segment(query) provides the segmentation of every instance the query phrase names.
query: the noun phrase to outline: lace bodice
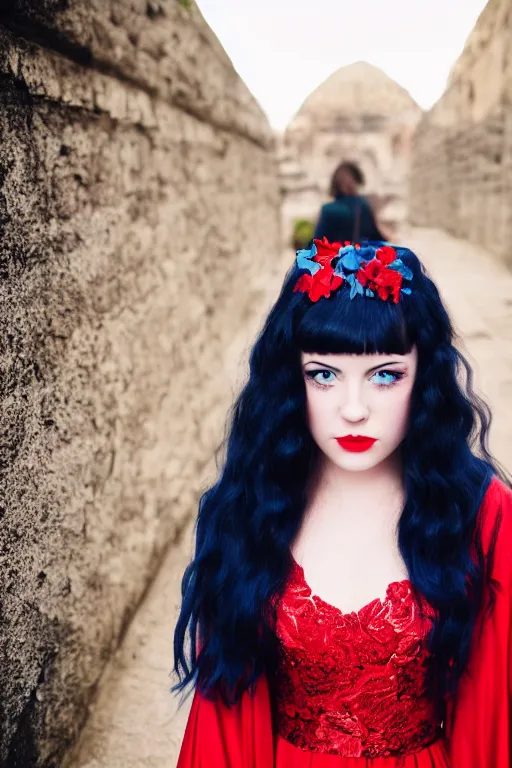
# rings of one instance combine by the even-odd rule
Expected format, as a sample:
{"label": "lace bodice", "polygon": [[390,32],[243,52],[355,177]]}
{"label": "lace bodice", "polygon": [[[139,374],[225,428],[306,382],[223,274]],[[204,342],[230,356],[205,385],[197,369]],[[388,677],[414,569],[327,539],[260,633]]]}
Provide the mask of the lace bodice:
{"label": "lace bodice", "polygon": [[294,562],[288,583],[277,609],[277,631],[281,645],[282,655],[277,684],[277,722],[279,734],[294,745],[312,751],[337,754],[347,757],[377,757],[408,754],[419,750],[436,740],[440,734],[440,721],[435,705],[426,695],[427,677],[432,661],[424,642],[431,625],[433,611],[424,600],[417,599],[409,581],[390,583],[385,599],[376,599],[357,612],[345,613],[312,594],[305,580],[302,568]]}

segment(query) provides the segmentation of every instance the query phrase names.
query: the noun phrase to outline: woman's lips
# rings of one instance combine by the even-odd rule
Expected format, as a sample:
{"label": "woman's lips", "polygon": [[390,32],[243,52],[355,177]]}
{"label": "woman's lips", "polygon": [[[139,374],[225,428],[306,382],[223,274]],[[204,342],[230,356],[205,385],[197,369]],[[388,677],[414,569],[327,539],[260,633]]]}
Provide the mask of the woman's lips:
{"label": "woman's lips", "polygon": [[347,435],[347,436],[335,438],[338,443],[344,450],[352,452],[363,452],[370,449],[376,441],[375,438],[360,436]]}

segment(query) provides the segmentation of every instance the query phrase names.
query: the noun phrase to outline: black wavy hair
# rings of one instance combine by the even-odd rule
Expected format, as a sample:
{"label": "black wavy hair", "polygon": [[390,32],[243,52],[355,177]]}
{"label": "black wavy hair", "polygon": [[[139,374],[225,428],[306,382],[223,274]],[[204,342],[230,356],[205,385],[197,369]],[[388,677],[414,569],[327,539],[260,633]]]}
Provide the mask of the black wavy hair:
{"label": "black wavy hair", "polygon": [[[438,612],[429,640],[436,662],[436,676],[441,695],[453,691],[467,665],[470,643],[477,613],[482,608],[486,571],[476,516],[491,478],[496,473],[508,482],[486,447],[491,412],[473,390],[471,367],[456,347],[454,330],[437,288],[416,256],[408,249],[398,248],[398,255],[413,272],[412,295],[402,295],[399,304],[358,296],[350,300],[347,286],[313,304],[305,294],[293,291],[301,272],[293,266],[251,352],[249,378],[232,409],[223,465],[217,481],[201,498],[197,523],[195,556],[185,573],[182,584],[182,604],[174,639],[175,670],[181,680],[174,690],[184,690],[192,680],[206,697],[220,694],[227,704],[235,702],[264,672],[272,680],[278,657],[274,605],[284,586],[291,564],[290,545],[298,530],[305,509],[307,480],[316,449],[305,420],[305,387],[300,362],[300,352],[364,354],[406,354],[416,345],[419,361],[412,395],[409,427],[403,446],[403,479],[406,501],[398,526],[399,546],[413,586]],[[472,542],[475,546],[476,558],[471,555]]]}

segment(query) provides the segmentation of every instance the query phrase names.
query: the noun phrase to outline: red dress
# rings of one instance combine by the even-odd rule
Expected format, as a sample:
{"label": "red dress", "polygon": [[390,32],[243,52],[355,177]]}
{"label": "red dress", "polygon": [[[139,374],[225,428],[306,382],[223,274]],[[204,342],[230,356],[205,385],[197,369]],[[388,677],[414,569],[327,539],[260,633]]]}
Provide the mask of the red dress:
{"label": "red dress", "polygon": [[246,693],[236,707],[229,708],[195,694],[177,768],[403,768],[511,768],[512,759],[512,492],[495,478],[487,492],[480,512],[484,550],[488,552],[497,518],[501,523],[492,561],[488,563],[492,577],[500,583],[492,615],[483,611],[475,631],[468,673],[462,679],[456,701],[450,703],[449,732],[445,733],[436,708],[424,691],[431,661],[423,642],[434,613],[422,598],[415,596],[408,581],[390,584],[385,599],[376,599],[356,613],[345,614],[311,593],[301,568],[295,563],[278,609],[277,632],[281,642],[282,658],[277,681],[278,697],[274,730],[272,724],[268,687],[264,678],[259,679],[254,696]]}

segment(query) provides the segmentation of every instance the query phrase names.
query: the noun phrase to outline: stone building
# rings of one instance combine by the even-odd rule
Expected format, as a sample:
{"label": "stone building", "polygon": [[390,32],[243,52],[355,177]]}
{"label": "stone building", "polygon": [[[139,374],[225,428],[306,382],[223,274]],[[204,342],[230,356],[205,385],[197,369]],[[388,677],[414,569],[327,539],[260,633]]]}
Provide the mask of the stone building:
{"label": "stone building", "polygon": [[221,426],[231,394],[223,368],[225,349],[261,296],[260,274],[271,274],[279,241],[278,188],[272,134],[266,119],[194,5],[183,0],[13,0],[0,10],[0,359],[1,363],[0,524],[0,765],[10,768],[57,767],[81,728],[103,668],[116,649],[165,552],[180,545],[180,532],[196,511],[202,473],[222,435]]}
{"label": "stone building", "polygon": [[283,202],[284,233],[290,233],[293,220],[301,218],[315,219],[321,204],[327,200],[330,177],[337,164],[344,159],[354,160],[361,166],[366,178],[365,194],[372,198],[383,222],[394,227],[400,226],[407,218],[407,201],[411,143],[413,133],[422,113],[419,107],[406,90],[377,68],[365,62],[359,62],[341,68],[332,75],[308,97],[288,126],[278,145],[280,174]]}
{"label": "stone building", "polygon": [[510,246],[512,235],[512,57],[512,0],[489,0],[467,41],[463,52],[453,67],[445,93],[421,121],[414,139],[411,193],[411,215],[415,224],[443,228],[455,235],[483,245],[512,267],[512,252]]}

